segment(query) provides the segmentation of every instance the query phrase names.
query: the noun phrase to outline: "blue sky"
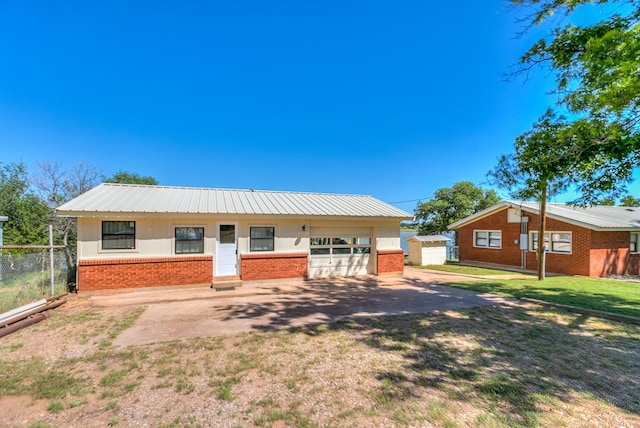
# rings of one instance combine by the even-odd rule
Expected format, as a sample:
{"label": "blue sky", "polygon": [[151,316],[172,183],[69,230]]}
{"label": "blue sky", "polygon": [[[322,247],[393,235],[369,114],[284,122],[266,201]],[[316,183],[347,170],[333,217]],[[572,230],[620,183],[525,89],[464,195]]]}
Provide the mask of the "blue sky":
{"label": "blue sky", "polygon": [[81,162],[100,168],[107,176],[121,170],[152,176],[165,185],[369,194],[412,213],[418,199],[428,199],[435,190],[466,180],[482,185],[499,155],[510,152],[516,136],[528,129],[554,99],[544,93],[553,86],[552,76],[541,70],[526,81],[505,82],[504,76],[532,42],[543,35],[539,29],[517,38],[522,28],[505,1],[428,2],[340,1],[307,2],[293,1],[111,1],[107,2],[6,0],[0,4],[0,163],[23,162],[32,169],[38,161],[56,161],[68,166]]}

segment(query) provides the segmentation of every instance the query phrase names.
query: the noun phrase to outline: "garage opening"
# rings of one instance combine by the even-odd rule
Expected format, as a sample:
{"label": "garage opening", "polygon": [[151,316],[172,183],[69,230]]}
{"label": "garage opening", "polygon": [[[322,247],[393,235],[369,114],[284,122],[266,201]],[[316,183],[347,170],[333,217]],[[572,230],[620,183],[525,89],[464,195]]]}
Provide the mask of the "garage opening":
{"label": "garage opening", "polygon": [[310,238],[309,277],[353,276],[373,273],[372,242],[372,234],[370,229],[324,229],[312,228]]}

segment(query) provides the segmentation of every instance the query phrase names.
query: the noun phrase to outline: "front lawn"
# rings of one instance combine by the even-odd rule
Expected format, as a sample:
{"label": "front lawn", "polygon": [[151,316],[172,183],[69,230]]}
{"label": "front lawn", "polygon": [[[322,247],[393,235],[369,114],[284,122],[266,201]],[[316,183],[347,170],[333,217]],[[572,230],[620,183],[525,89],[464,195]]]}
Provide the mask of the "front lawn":
{"label": "front lawn", "polygon": [[482,292],[492,293],[509,297],[519,298],[523,297],[537,299],[544,301],[580,307],[636,317],[640,317],[640,284],[614,280],[564,276],[558,276],[539,281],[535,278],[527,279],[500,279],[465,281],[447,284],[451,286]]}
{"label": "front lawn", "polygon": [[416,268],[423,269],[435,270],[453,273],[472,275],[479,275],[483,276],[490,275],[511,275],[516,274],[522,272],[516,272],[512,271],[489,268],[477,267],[454,264],[446,264],[444,265],[437,265],[415,266]]}
{"label": "front lawn", "polygon": [[[352,319],[344,322],[289,329],[257,331],[122,348],[111,346],[110,341],[143,311],[143,307],[91,307],[88,303],[72,299],[71,305],[58,308],[44,321],[0,340],[0,411],[4,426],[77,426],[80,420],[85,426],[244,427],[334,427],[363,426],[410,427],[414,426],[457,427],[640,426],[640,391],[636,366],[640,356],[640,327],[544,307],[480,307],[440,313]],[[272,307],[255,302],[251,305],[259,313]],[[290,304],[297,304],[292,294]]]}

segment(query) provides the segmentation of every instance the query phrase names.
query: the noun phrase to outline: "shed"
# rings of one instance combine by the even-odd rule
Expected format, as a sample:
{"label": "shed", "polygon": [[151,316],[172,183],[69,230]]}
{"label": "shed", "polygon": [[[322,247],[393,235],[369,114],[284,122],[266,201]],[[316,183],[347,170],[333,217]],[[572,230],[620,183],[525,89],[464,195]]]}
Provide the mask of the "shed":
{"label": "shed", "polygon": [[410,237],[406,240],[409,244],[409,263],[412,265],[422,265],[445,264],[447,255],[446,244],[451,239],[442,235],[419,235],[417,236]]}

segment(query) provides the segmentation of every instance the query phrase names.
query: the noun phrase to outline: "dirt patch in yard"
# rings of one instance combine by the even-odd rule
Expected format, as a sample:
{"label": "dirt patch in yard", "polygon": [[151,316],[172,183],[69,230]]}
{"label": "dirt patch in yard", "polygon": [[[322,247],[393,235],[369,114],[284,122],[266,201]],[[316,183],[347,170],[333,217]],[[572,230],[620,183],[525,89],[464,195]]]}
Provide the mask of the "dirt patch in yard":
{"label": "dirt patch in yard", "polygon": [[76,298],[54,311],[50,319],[0,340],[0,372],[8,374],[0,380],[0,412],[3,426],[189,426],[447,426],[640,426],[640,328],[599,319],[531,305],[518,306],[502,305],[447,311],[441,313],[362,318],[338,323],[199,338],[140,346],[114,347],[112,341],[141,314],[145,306],[93,307],[87,299]]}

